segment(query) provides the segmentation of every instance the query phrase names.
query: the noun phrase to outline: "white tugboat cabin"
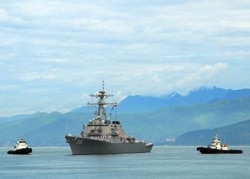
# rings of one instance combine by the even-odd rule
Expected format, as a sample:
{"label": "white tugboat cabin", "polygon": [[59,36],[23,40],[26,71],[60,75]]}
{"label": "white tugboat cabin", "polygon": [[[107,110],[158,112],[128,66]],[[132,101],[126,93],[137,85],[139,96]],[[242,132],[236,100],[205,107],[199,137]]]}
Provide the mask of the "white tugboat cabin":
{"label": "white tugboat cabin", "polygon": [[218,136],[218,134],[211,140],[211,144],[207,146],[212,149],[224,150],[228,150],[228,146],[226,144],[222,144]]}

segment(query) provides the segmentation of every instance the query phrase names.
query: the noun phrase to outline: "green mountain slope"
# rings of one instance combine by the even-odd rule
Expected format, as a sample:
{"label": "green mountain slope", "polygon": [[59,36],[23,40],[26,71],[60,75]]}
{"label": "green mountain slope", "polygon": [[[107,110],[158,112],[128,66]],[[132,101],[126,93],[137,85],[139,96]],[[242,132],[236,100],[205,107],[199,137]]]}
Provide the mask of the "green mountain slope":
{"label": "green mountain slope", "polygon": [[28,141],[30,145],[41,146],[58,146],[65,145],[65,141],[64,136],[67,131],[70,131],[76,134],[79,134],[81,129],[84,117],[88,119],[92,118],[90,114],[69,113],[62,114],[58,112],[54,112],[49,114],[47,113],[37,113],[21,120],[11,120],[10,122],[6,122],[0,126],[1,135],[0,136],[0,145],[13,145],[20,136],[24,137]]}
{"label": "green mountain slope", "polygon": [[[170,106],[157,111],[146,113],[147,112],[124,114],[126,113],[116,115],[117,119],[121,121],[122,126],[127,134],[152,142],[155,144],[166,144],[166,139],[171,138],[175,138],[186,132],[203,129],[211,129],[225,126],[250,119],[250,98],[241,98],[232,100],[228,99],[215,101],[204,104],[189,106]],[[63,114],[56,112],[53,113],[39,113],[17,120],[6,121],[0,125],[0,129],[1,133],[0,138],[0,145],[11,145],[16,141],[19,136],[23,136],[28,141],[30,145],[44,145],[49,146],[54,145],[58,146],[65,145],[65,141],[64,136],[66,132],[78,135],[82,129],[82,125],[85,124],[95,116],[89,113],[70,112]]]}
{"label": "green mountain slope", "polygon": [[186,132],[194,130],[220,127],[232,124],[238,122],[250,119],[250,98],[242,98],[235,100],[223,100],[211,102],[206,104],[190,106],[176,106],[168,107],[152,113],[140,113],[136,115],[135,114],[128,116],[120,116],[120,119],[129,131],[136,135],[140,137],[144,137],[157,143],[163,143],[167,139],[175,138],[180,135]]}
{"label": "green mountain slope", "polygon": [[179,136],[174,144],[177,145],[206,145],[210,143],[210,139],[212,139],[213,138],[215,134],[219,134],[219,136],[222,141],[222,142],[226,143],[230,145],[249,145],[250,143],[250,120],[246,120],[246,121],[241,122],[223,127],[219,128],[212,129],[208,129],[193,131],[184,134],[180,136]]}

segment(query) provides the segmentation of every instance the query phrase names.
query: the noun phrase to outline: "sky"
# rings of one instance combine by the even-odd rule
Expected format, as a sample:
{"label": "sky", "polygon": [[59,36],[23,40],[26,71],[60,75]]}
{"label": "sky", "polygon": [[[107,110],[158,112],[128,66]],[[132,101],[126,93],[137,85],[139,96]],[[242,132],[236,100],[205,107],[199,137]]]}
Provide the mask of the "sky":
{"label": "sky", "polygon": [[9,0],[1,1],[0,12],[0,116],[11,116],[19,114],[30,114],[38,111],[45,112],[57,111],[62,112],[67,112],[77,107],[86,105],[89,100],[88,95],[101,89],[103,80],[107,92],[115,95],[114,100],[119,101],[128,95],[161,96],[176,92],[185,96],[189,91],[203,87],[218,87],[228,89],[235,89],[250,88],[250,0],[210,0],[148,0],[144,1],[126,0],[37,0]]}

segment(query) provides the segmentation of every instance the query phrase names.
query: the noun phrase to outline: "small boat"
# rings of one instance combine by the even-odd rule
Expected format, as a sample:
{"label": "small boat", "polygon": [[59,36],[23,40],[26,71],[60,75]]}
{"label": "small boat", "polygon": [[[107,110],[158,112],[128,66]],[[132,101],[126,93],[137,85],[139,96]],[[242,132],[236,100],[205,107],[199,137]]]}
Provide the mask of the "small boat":
{"label": "small boat", "polygon": [[6,153],[11,154],[22,154],[26,155],[32,153],[32,148],[29,148],[27,143],[23,138],[19,138],[19,139],[16,143],[13,150],[10,150]]}
{"label": "small boat", "polygon": [[240,154],[244,152],[241,150],[231,149],[230,150],[226,144],[222,144],[217,134],[211,141],[211,144],[206,147],[197,147],[197,151],[200,151],[201,154]]}

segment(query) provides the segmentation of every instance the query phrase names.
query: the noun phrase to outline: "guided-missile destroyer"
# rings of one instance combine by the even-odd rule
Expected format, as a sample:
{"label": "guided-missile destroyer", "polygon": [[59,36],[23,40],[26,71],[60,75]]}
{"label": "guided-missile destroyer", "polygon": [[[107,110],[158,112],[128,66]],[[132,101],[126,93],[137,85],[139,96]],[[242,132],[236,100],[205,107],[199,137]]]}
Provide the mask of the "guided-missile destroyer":
{"label": "guided-missile destroyer", "polygon": [[83,126],[81,134],[77,136],[70,134],[65,134],[66,141],[70,146],[73,155],[79,155],[102,154],[111,154],[132,153],[143,153],[150,152],[153,146],[153,143],[147,143],[143,140],[139,140],[129,135],[126,135],[123,130],[120,121],[107,119],[105,109],[108,106],[116,107],[118,103],[114,102],[109,103],[104,100],[113,95],[107,94],[104,89],[104,81],[101,90],[96,94],[91,94],[90,97],[94,97],[98,99],[98,103],[88,103],[88,105],[97,105],[98,109],[95,115],[94,119],[90,120],[88,124]]}

